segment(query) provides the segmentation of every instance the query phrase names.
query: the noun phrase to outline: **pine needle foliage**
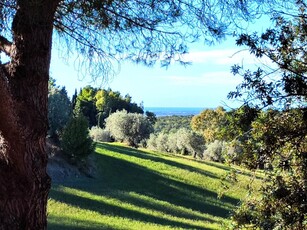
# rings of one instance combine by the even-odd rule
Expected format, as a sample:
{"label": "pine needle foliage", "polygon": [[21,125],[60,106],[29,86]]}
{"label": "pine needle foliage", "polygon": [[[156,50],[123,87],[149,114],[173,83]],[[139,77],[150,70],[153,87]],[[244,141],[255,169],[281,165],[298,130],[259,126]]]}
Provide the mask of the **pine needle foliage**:
{"label": "pine needle foliage", "polygon": [[88,124],[88,122],[86,118],[82,115],[77,115],[79,116],[73,117],[71,119],[68,123],[63,132],[61,143],[62,148],[64,153],[68,157],[73,161],[77,161],[85,159],[86,157],[94,151],[95,145],[89,135]]}

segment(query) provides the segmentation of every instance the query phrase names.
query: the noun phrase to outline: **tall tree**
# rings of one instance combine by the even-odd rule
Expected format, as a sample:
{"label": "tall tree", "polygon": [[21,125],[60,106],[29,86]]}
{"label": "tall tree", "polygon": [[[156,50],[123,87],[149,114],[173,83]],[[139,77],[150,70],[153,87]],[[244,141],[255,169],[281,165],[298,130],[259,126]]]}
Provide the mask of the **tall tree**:
{"label": "tall tree", "polygon": [[0,70],[0,102],[1,106],[0,117],[0,129],[3,140],[0,153],[0,229],[46,229],[46,205],[50,183],[50,179],[46,172],[47,156],[45,149],[45,139],[48,128],[48,112],[47,107],[48,85],[54,15],[59,1],[33,1],[19,0],[17,1],[1,1],[0,6],[1,35],[5,34],[11,41],[2,36],[0,38],[0,50],[9,56],[10,60],[7,64],[2,64]]}
{"label": "tall tree", "polygon": [[227,122],[226,117],[226,111],[223,107],[219,107],[214,110],[212,109],[206,109],[199,114],[194,116],[191,121],[191,126],[194,131],[199,133],[203,135],[205,140],[207,143],[212,142],[215,140],[220,139],[222,138],[221,133],[221,129],[226,123]]}
{"label": "tall tree", "polygon": [[135,103],[131,102],[132,98],[129,94],[124,97],[117,91],[112,91],[110,88],[106,90],[102,89],[98,90],[95,96],[97,113],[98,127],[99,125],[102,129],[104,127],[105,119],[111,114],[117,111],[125,110],[129,113],[138,113],[143,114],[144,112],[142,108]]}
{"label": "tall tree", "polygon": [[66,125],[72,114],[72,106],[66,90],[64,86],[60,88],[55,86],[50,89],[49,88],[48,101],[48,114],[49,126],[48,135],[53,138],[57,139],[60,135],[60,134],[64,127]]}
{"label": "tall tree", "polygon": [[76,98],[76,103],[74,109],[74,114],[77,115],[82,114],[87,118],[89,123],[89,127],[96,126],[97,124],[97,118],[96,120],[97,111],[95,103],[96,103],[95,94],[96,96],[97,89],[94,88],[90,86],[85,86],[87,87],[82,88],[80,92]]}
{"label": "tall tree", "polygon": [[0,51],[8,56],[8,62],[0,66],[0,128],[2,142],[0,156],[0,229],[46,229],[46,206],[48,193],[50,186],[50,179],[46,172],[47,156],[45,150],[45,139],[48,127],[47,110],[48,82],[53,31],[61,41],[68,41],[58,45],[68,44],[67,48],[77,52],[87,58],[80,61],[81,65],[87,69],[89,74],[96,76],[100,73],[104,76],[110,71],[111,60],[126,59],[150,65],[161,59],[164,66],[174,59],[180,61],[181,55],[187,52],[187,43],[194,41],[203,35],[205,39],[220,38],[224,36],[229,25],[235,25],[243,19],[251,19],[264,3],[275,3],[275,1],[257,0],[250,7],[250,1],[232,0],[226,0],[218,2],[209,0],[169,0],[163,1],[153,0],[149,1],[145,0],[79,0],[1,0],[0,5]]}
{"label": "tall tree", "polygon": [[246,45],[252,53],[258,57],[266,57],[274,63],[268,69],[266,65],[254,71],[245,71],[237,65],[233,69],[234,74],[242,74],[244,82],[237,87],[237,91],[230,93],[229,97],[237,97],[246,96],[246,103],[252,103],[261,106],[276,107],[280,110],[270,110],[260,113],[259,117],[251,123],[252,127],[244,154],[245,162],[250,166],[265,164],[269,167],[264,172],[265,177],[260,189],[261,195],[257,197],[250,197],[245,200],[233,216],[234,221],[233,225],[234,229],[295,229],[299,230],[307,228],[307,137],[307,108],[306,104],[307,94],[307,14],[306,10],[307,4],[302,0],[297,0],[297,14],[277,15],[274,19],[276,26],[259,35],[255,34],[241,34],[237,41],[238,45]]}

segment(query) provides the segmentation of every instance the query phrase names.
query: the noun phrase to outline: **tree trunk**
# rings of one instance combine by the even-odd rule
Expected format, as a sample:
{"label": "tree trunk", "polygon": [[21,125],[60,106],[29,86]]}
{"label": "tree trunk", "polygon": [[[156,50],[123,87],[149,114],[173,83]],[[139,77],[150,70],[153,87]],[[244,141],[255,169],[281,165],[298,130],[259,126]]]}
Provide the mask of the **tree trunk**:
{"label": "tree trunk", "polygon": [[0,195],[0,230],[13,229],[46,229],[47,224],[46,211],[48,194],[50,187],[50,179],[46,172],[47,158],[45,147],[45,140],[48,128],[47,107],[48,84],[54,14],[59,0],[17,0],[16,13],[12,25],[12,42],[9,50],[10,62],[1,66],[0,73]]}

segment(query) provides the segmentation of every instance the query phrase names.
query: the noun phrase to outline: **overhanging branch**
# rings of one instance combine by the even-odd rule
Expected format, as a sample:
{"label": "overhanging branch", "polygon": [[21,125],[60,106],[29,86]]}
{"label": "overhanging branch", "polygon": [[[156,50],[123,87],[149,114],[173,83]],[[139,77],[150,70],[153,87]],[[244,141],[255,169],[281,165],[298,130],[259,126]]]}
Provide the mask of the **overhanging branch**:
{"label": "overhanging branch", "polygon": [[11,49],[12,43],[4,37],[0,35],[0,51],[5,53],[6,55],[11,56]]}

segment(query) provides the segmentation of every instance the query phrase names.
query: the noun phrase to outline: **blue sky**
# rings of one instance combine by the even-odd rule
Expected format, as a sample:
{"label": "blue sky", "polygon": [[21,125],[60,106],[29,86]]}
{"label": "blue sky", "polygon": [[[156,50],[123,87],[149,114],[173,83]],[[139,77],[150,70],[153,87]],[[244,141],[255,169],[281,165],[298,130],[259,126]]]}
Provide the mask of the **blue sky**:
{"label": "blue sky", "polygon": [[202,44],[194,44],[189,53],[185,58],[193,64],[185,67],[178,64],[173,64],[167,69],[161,68],[159,64],[153,67],[147,67],[126,62],[120,64],[120,72],[112,78],[102,84],[101,81],[93,82],[89,77],[78,81],[78,73],[72,64],[67,64],[61,60],[54,48],[51,65],[51,76],[56,79],[57,85],[65,86],[70,96],[74,93],[75,88],[78,89],[89,84],[95,87],[110,88],[115,91],[119,91],[122,95],[129,94],[136,103],[143,103],[145,107],[191,107],[214,108],[218,106],[222,106],[237,107],[240,103],[227,100],[227,94],[239,84],[241,79],[230,74],[231,65],[243,63],[245,67],[260,63],[249,55],[247,51],[236,52],[245,48],[235,46],[235,42],[233,38],[229,38],[220,44],[212,46],[206,46]]}

